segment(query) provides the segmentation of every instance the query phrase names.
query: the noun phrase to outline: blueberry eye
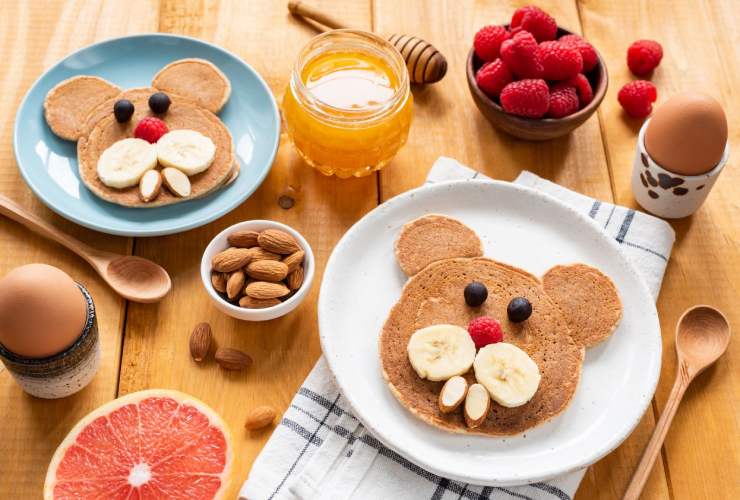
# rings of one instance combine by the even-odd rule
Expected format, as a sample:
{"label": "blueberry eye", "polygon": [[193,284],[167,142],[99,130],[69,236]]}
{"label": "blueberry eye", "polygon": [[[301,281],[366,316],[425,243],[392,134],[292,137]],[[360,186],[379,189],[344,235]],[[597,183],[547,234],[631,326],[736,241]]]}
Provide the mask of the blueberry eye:
{"label": "blueberry eye", "polygon": [[114,115],[116,119],[119,123],[124,123],[130,120],[134,112],[134,106],[132,102],[126,99],[122,99],[115,102],[114,107]]}
{"label": "blueberry eye", "polygon": [[149,107],[154,113],[161,114],[166,113],[171,103],[170,99],[166,93],[158,92],[151,95],[148,101]]}
{"label": "blueberry eye", "polygon": [[527,320],[532,315],[532,305],[525,297],[517,297],[511,300],[507,308],[507,314],[510,321],[517,323]]}

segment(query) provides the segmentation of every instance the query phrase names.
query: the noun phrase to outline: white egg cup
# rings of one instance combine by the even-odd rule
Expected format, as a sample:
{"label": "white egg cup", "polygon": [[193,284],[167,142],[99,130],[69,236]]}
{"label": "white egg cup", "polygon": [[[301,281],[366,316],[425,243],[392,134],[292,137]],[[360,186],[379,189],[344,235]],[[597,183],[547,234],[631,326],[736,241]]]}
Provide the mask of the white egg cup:
{"label": "white egg cup", "polygon": [[[315,270],[314,255],[307,241],[296,231],[288,226],[278,222],[263,220],[252,220],[235,224],[225,229],[214,238],[205,249],[201,262],[201,276],[203,285],[214,304],[219,310],[234,318],[247,321],[264,321],[274,319],[285,315],[292,311],[304,300],[310,289],[313,281]],[[303,265],[304,269],[304,279],[302,284],[295,294],[279,304],[268,308],[257,309],[245,308],[230,303],[215,290],[211,282],[212,260],[215,255],[229,247],[227,239],[229,235],[237,231],[247,230],[260,232],[267,229],[279,229],[294,237],[305,254]]]}
{"label": "white egg cup", "polygon": [[645,146],[644,139],[646,129],[650,120],[646,120],[639,132],[635,156],[633,161],[632,188],[636,201],[647,211],[660,217],[667,218],[681,218],[691,215],[700,207],[707,197],[722,170],[727,163],[729,155],[729,140],[726,145],[721,160],[714,168],[707,172],[696,176],[688,176],[675,173],[665,169],[659,165],[650,157]]}

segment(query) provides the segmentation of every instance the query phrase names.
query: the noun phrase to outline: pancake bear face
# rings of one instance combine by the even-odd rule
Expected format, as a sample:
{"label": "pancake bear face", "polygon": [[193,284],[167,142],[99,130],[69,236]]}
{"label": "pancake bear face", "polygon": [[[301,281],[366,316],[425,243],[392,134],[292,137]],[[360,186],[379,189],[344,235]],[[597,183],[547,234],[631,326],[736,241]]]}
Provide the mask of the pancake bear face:
{"label": "pancake bear face", "polygon": [[[154,76],[151,87],[124,90],[101,78],[93,76],[77,76],[62,82],[48,92],[44,104],[45,118],[52,131],[61,138],[77,142],[78,166],[81,179],[94,194],[110,202],[131,207],[149,207],[166,205],[204,196],[229,183],[238,175],[239,167],[234,155],[232,138],[227,128],[216,115],[227,101],[231,90],[229,81],[223,73],[208,61],[197,59],[186,59],[170,63]],[[163,182],[168,189],[158,189]]]}
{"label": "pancake bear face", "polygon": [[[581,264],[553,267],[540,279],[523,270],[483,257],[480,241],[473,231],[454,219],[434,215],[415,220],[405,226],[396,244],[396,255],[403,271],[413,270],[400,298],[389,314],[380,337],[381,366],[390,389],[400,402],[414,414],[429,423],[448,431],[498,435],[518,434],[550,419],[564,410],[572,398],[579,380],[585,349],[607,338],[615,329],[621,317],[621,303],[611,280],[595,268]],[[435,325],[450,325],[467,329],[470,321],[483,316],[499,321],[503,332],[503,342],[517,347],[512,349],[535,362],[540,375],[533,394],[524,404],[508,405],[495,393],[488,416],[473,428],[466,421],[463,409],[443,413],[439,400],[444,380],[431,381],[421,378],[409,359],[409,341],[416,331]],[[531,313],[524,321],[512,322],[507,312],[510,302],[517,297],[523,297],[531,306]],[[471,307],[465,299],[465,289],[472,281],[484,285],[488,294],[479,306]],[[481,383],[491,390],[479,371],[478,360],[486,346],[477,353],[475,367],[462,374],[469,384]]]}

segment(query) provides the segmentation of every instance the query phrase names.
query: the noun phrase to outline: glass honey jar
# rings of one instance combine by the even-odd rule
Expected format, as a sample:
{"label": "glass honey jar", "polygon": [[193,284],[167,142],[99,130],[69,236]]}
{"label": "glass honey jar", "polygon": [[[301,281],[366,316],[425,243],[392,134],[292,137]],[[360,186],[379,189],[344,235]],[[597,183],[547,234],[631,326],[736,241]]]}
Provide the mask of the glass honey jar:
{"label": "glass honey jar", "polygon": [[365,176],[385,166],[406,142],[412,118],[413,102],[406,65],[400,53],[387,41],[371,33],[354,30],[333,30],[315,37],[303,48],[295,65],[282,102],[283,117],[288,135],[305,161],[326,175],[336,175],[341,178]]}

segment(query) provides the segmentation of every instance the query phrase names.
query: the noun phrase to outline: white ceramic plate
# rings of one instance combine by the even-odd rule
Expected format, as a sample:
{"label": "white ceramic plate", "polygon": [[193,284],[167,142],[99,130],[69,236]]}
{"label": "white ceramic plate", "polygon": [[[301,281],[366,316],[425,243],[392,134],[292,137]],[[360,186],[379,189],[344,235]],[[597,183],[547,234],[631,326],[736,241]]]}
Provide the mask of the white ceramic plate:
{"label": "white ceramic plate", "polygon": [[[492,486],[505,486],[541,481],[592,464],[618,446],[633,430],[651,401],[659,375],[661,359],[661,335],[655,304],[643,281],[612,240],[592,220],[551,197],[528,188],[501,182],[461,181],[429,186],[410,191],[382,204],[354,225],[336,246],[325,271],[319,299],[319,321],[322,349],[341,389],[360,420],[385,445],[433,473],[459,481]],[[615,334],[598,346],[588,349],[579,386],[568,408],[556,418],[521,435],[503,438],[454,434],[437,429],[412,416],[392,395],[382,376],[378,351],[378,337],[388,313],[400,295],[405,279],[395,260],[394,243],[404,223],[431,212],[456,217],[479,233],[486,256],[523,268],[539,276],[554,264],[581,262],[597,267],[613,279],[623,302],[623,318]]]}

